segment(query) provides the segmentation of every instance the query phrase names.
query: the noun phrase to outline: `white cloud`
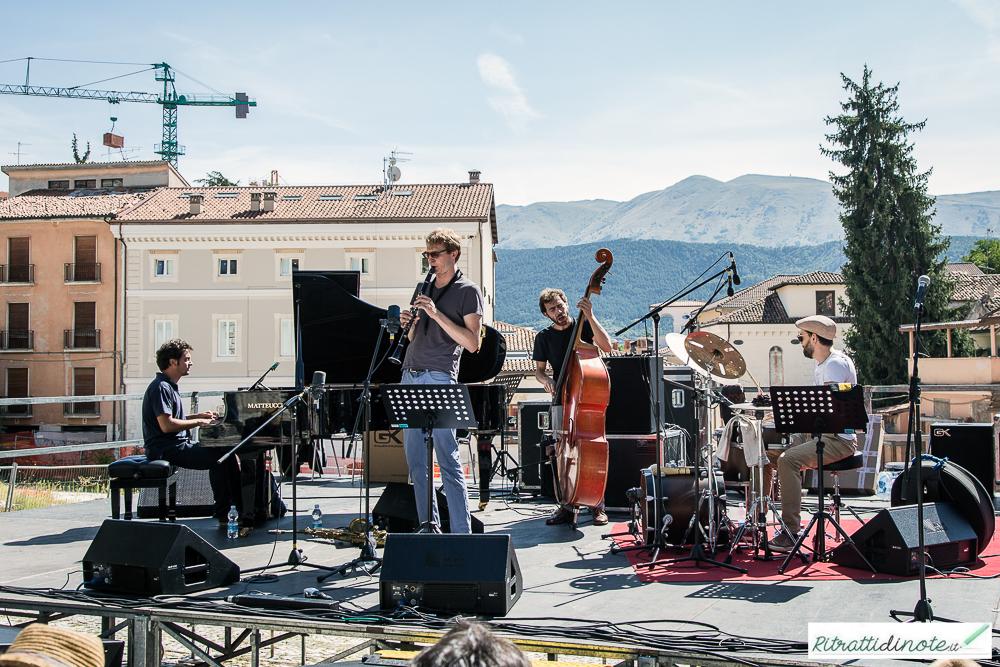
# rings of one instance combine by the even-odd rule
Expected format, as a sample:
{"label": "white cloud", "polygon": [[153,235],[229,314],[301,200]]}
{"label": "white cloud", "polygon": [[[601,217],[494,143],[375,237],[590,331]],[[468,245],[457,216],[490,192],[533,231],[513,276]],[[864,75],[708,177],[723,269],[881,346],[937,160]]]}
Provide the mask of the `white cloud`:
{"label": "white cloud", "polygon": [[495,54],[485,53],[478,56],[477,65],[481,79],[492,91],[492,95],[488,96],[488,101],[492,107],[504,116],[508,124],[514,129],[520,129],[529,119],[540,117],[540,114],[530,107],[524,92],[518,84],[512,68],[508,62]]}
{"label": "white cloud", "polygon": [[513,43],[522,44],[524,43],[524,38],[520,35],[506,30],[497,26],[493,26],[491,29],[491,33],[500,38]]}
{"label": "white cloud", "polygon": [[965,11],[974,21],[985,29],[989,35],[989,53],[995,59],[1000,60],[1000,26],[1000,4],[993,0],[952,0],[953,3]]}

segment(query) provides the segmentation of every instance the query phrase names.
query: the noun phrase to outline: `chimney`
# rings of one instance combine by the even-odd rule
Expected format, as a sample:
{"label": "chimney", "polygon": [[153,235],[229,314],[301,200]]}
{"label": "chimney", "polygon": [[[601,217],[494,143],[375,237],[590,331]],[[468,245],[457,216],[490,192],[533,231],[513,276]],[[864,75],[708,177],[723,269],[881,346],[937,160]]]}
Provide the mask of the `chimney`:
{"label": "chimney", "polygon": [[190,207],[189,211],[191,215],[200,215],[203,211],[203,201],[204,195],[201,193],[191,193],[189,196],[189,203]]}
{"label": "chimney", "polygon": [[261,211],[261,206],[262,192],[250,192],[250,211]]}
{"label": "chimney", "polygon": [[266,212],[273,212],[275,209],[275,205],[276,197],[277,193],[273,191],[263,192],[263,205],[262,210]]}
{"label": "chimney", "polygon": [[480,176],[481,172],[477,170],[471,170],[468,172],[469,176],[469,184],[478,184],[480,181]]}

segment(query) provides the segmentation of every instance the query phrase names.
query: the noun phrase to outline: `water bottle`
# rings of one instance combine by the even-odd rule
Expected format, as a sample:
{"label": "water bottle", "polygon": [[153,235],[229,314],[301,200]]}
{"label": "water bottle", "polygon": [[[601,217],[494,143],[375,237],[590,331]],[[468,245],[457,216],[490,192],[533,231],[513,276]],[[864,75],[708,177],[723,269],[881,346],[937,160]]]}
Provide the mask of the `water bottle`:
{"label": "water bottle", "polygon": [[746,504],[742,500],[739,504],[740,515],[741,513],[743,517],[739,522],[739,526],[747,522],[749,518],[746,514]]}
{"label": "water bottle", "polygon": [[239,531],[239,515],[236,509],[235,505],[232,505],[228,514],[227,539],[234,539],[238,537]]}
{"label": "water bottle", "polygon": [[316,504],[312,513],[312,530],[319,530],[323,528],[322,517],[322,513],[318,504]]}
{"label": "water bottle", "polygon": [[876,496],[879,500],[886,501],[890,500],[893,483],[895,479],[895,475],[890,470],[883,470],[878,475],[876,479]]}

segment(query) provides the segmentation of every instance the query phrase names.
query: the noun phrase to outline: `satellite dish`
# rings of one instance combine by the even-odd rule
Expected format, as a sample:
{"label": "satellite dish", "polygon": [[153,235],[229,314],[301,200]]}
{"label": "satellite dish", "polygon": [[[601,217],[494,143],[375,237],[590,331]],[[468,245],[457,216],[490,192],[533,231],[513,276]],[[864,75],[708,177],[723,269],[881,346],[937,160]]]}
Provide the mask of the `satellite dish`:
{"label": "satellite dish", "polygon": [[390,157],[388,161],[390,165],[395,165],[396,163],[396,158],[394,157]]}
{"label": "satellite dish", "polygon": [[401,177],[401,172],[399,168],[393,165],[387,169],[387,176],[390,181],[394,182],[398,181]]}

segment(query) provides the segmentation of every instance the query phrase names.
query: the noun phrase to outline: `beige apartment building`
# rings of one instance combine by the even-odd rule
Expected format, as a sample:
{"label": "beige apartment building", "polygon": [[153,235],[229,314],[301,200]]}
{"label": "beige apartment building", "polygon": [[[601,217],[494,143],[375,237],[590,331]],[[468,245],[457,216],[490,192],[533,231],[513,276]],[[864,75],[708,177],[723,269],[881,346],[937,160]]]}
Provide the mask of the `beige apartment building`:
{"label": "beige apartment building", "polygon": [[[470,172],[470,182],[438,185],[357,186],[164,188],[120,214],[111,226],[121,242],[125,272],[121,297],[126,356],[124,375],[126,393],[141,393],[156,372],[154,352],[165,339],[183,338],[194,346],[194,368],[182,382],[182,391],[232,390],[247,386],[277,361],[281,366],[267,378],[270,386],[293,386],[295,357],[291,274],[294,266],[304,270],[351,270],[360,272],[360,299],[381,307],[397,304],[406,309],[416,284],[425,276],[424,237],[439,225],[451,228],[462,237],[463,250],[458,267],[483,290],[486,323],[492,322],[495,303],[493,246],[497,243],[496,216],[492,184],[479,183],[478,172]],[[140,432],[138,405],[128,410],[129,438]],[[204,398],[199,407],[208,410],[221,403],[219,398]]]}

